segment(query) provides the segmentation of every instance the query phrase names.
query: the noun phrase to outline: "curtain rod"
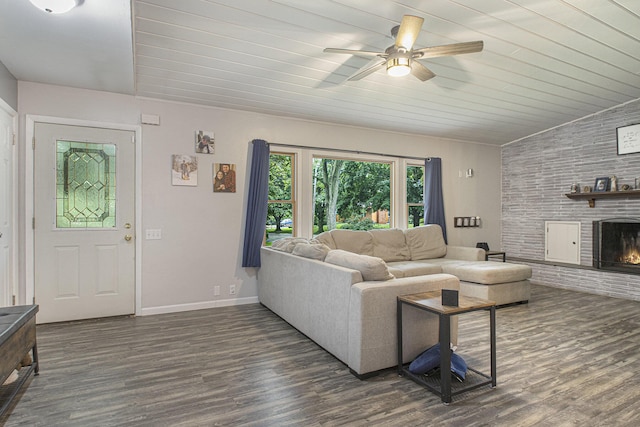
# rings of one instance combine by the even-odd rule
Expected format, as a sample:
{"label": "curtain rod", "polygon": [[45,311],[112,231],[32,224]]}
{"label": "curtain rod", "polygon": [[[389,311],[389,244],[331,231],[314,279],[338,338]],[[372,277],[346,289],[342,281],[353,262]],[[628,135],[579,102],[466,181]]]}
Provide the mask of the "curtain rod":
{"label": "curtain rod", "polygon": [[431,157],[423,157],[407,156],[386,154],[354,150],[340,149],[336,149],[321,147],[306,146],[287,144],[271,143],[267,143],[271,146],[291,148],[308,149],[314,150],[329,151],[340,152],[345,153],[356,154],[373,155],[377,156],[398,158],[425,161],[425,160],[430,161]]}

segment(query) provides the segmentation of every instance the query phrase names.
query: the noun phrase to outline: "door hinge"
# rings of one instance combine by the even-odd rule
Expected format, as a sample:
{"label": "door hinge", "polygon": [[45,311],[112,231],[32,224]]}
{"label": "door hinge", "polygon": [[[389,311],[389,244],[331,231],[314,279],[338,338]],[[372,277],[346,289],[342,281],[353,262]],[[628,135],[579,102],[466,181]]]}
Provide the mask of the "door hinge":
{"label": "door hinge", "polygon": [[35,217],[32,217],[32,229],[36,230],[35,229]]}
{"label": "door hinge", "polygon": [[12,134],[12,145],[16,146],[15,145],[15,134],[16,133]]}
{"label": "door hinge", "polygon": [[12,295],[12,305],[15,306],[16,304],[16,296],[14,295]]}
{"label": "door hinge", "polygon": [[35,150],[35,146],[36,142],[35,135],[32,139],[32,150]]}

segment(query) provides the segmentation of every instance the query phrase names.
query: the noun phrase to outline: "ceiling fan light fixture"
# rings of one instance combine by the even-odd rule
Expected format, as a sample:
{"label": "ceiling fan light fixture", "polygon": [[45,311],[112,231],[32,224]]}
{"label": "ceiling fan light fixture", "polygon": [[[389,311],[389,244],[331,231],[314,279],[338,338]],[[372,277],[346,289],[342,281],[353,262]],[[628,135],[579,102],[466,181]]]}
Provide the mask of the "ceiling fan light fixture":
{"label": "ceiling fan light fixture", "polygon": [[387,69],[387,74],[394,77],[400,77],[408,75],[411,71],[410,60],[408,57],[392,57],[394,58],[389,58],[386,65]]}
{"label": "ceiling fan light fixture", "polygon": [[28,0],[39,9],[48,13],[55,14],[60,14],[68,12],[72,9],[78,5],[78,0]]}

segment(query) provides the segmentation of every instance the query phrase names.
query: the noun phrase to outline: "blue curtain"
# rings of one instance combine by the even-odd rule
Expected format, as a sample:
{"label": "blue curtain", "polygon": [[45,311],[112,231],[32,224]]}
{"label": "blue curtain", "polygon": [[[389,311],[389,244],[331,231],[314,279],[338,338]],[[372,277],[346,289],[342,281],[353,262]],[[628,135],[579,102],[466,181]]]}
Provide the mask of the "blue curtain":
{"label": "blue curtain", "polygon": [[446,223],[445,219],[442,186],[441,158],[427,158],[425,161],[425,180],[424,178],[425,191],[424,224],[437,224],[441,226],[445,243],[447,243]]}
{"label": "blue curtain", "polygon": [[267,211],[270,156],[269,145],[263,140],[252,140],[253,145],[246,216],[242,267],[260,267],[260,251],[265,233],[266,227]]}

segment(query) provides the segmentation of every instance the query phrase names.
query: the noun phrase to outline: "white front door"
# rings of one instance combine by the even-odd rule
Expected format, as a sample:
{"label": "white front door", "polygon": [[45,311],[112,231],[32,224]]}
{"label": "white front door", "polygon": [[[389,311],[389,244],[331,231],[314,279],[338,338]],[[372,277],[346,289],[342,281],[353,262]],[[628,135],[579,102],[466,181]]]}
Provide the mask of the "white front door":
{"label": "white front door", "polygon": [[34,177],[35,247],[35,302],[39,305],[38,322],[42,323],[132,314],[135,310],[135,133],[131,131],[42,123],[35,123]]}
{"label": "white front door", "polygon": [[12,305],[14,290],[15,267],[13,242],[14,224],[13,218],[14,206],[13,159],[13,117],[7,112],[0,108],[0,307]]}

